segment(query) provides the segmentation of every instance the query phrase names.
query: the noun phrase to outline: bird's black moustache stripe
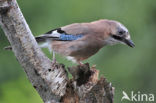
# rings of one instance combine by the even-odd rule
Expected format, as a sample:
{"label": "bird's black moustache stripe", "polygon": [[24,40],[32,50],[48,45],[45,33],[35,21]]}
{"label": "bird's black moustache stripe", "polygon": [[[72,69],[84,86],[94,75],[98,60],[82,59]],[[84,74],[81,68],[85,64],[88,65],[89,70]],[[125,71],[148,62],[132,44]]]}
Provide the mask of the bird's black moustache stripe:
{"label": "bird's black moustache stripe", "polygon": [[112,35],[113,38],[120,41],[123,41],[125,39],[123,37],[115,35]]}
{"label": "bird's black moustache stripe", "polygon": [[113,38],[116,40],[123,42],[129,46],[133,48],[135,45],[132,41],[132,40],[124,38],[125,37],[114,35],[112,35],[112,39]]}

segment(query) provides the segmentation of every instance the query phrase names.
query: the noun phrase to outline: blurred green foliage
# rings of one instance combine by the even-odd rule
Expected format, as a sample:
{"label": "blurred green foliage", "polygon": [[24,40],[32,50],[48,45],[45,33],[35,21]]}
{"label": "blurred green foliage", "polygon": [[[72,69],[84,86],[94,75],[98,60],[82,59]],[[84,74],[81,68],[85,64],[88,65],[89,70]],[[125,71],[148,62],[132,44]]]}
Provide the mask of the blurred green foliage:
{"label": "blurred green foliage", "polygon": [[[156,0],[60,0],[62,1],[54,0],[18,0],[19,5],[32,31],[35,36],[43,33],[55,28],[69,24],[77,22],[88,22],[100,19],[111,19],[119,21],[125,25],[128,28],[132,38],[136,45],[137,46],[133,49],[123,45],[109,46],[105,47],[98,53],[85,62],[91,63],[91,65],[96,64],[98,69],[100,69],[100,76],[104,75],[112,84],[115,88],[115,103],[121,103],[122,92],[123,90],[129,93],[132,91],[139,91],[142,93],[152,93],[156,95],[156,74],[156,39]],[[42,101],[37,93],[29,82],[22,68],[17,61],[14,55],[11,51],[4,51],[3,47],[9,44],[2,30],[0,30],[0,103],[42,103]],[[65,63],[68,67],[70,62],[60,56],[57,56],[57,60],[61,63]],[[45,49],[44,51],[48,55],[46,56],[52,57]],[[123,103],[132,103],[127,101],[123,101]]]}

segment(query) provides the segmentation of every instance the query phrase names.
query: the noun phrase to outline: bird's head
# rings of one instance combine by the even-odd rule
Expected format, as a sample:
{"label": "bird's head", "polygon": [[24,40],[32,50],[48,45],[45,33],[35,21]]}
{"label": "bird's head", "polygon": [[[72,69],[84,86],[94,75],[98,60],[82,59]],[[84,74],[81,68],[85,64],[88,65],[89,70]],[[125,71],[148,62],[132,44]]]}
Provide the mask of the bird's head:
{"label": "bird's head", "polygon": [[130,35],[127,28],[122,24],[116,21],[111,21],[113,20],[107,22],[109,25],[109,34],[106,40],[107,44],[110,45],[119,43],[128,45],[129,46],[133,48],[135,46],[131,39]]}

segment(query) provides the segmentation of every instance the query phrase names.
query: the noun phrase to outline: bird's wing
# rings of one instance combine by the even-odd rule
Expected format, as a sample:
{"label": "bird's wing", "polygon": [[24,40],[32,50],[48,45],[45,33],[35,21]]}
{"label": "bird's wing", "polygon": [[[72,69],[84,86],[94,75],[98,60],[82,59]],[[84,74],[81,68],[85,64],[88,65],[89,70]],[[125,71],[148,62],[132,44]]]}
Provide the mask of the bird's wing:
{"label": "bird's wing", "polygon": [[91,31],[90,27],[88,25],[90,24],[86,23],[76,23],[72,24],[59,28],[52,30],[40,36],[36,37],[37,42],[41,42],[42,40],[42,42],[46,40],[46,39],[50,39],[58,41],[71,41],[76,40],[83,37],[85,35],[90,33]]}
{"label": "bird's wing", "polygon": [[72,24],[65,26],[61,28],[62,30],[63,31],[64,31],[68,34],[76,35],[79,34],[84,34],[84,35],[89,33],[93,30],[91,30],[91,26],[90,23],[75,23],[73,24]]}

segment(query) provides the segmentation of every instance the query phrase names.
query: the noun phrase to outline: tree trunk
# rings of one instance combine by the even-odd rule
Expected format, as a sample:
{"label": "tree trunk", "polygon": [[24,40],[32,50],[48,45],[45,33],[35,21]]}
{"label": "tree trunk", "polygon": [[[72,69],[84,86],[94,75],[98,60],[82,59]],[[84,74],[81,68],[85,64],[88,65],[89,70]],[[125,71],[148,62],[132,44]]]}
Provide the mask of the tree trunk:
{"label": "tree trunk", "polygon": [[95,69],[95,67],[91,67],[91,70],[88,63],[81,66],[77,66],[68,68],[73,77],[72,79],[68,79],[68,74],[66,70],[64,65],[59,63],[53,64],[51,62],[40,49],[36,41],[29,28],[29,27],[24,18],[16,1],[17,0],[0,0],[0,24],[11,45],[13,51],[17,59],[22,66],[34,88],[37,90],[44,103],[61,103],[59,102],[68,103],[113,103],[113,100],[114,90],[110,83],[107,82],[105,78],[100,78],[102,79],[98,80],[98,70]]}

